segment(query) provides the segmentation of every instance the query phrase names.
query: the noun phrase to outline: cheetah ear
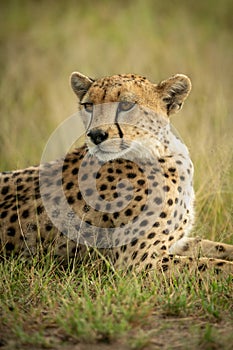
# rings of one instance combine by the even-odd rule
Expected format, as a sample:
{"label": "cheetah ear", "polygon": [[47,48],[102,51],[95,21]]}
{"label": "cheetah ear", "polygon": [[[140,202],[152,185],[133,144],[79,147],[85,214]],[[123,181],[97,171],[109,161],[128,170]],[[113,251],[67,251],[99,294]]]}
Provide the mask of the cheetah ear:
{"label": "cheetah ear", "polygon": [[189,94],[191,90],[191,82],[189,78],[185,75],[181,74],[176,74],[168,79],[161,82],[156,86],[163,104],[163,107],[166,108],[167,114],[168,115],[175,113],[182,108],[183,103]]}
{"label": "cheetah ear", "polygon": [[71,86],[76,95],[77,95],[80,101],[82,98],[88,90],[94,81],[94,80],[78,72],[73,72],[71,75],[70,80]]}

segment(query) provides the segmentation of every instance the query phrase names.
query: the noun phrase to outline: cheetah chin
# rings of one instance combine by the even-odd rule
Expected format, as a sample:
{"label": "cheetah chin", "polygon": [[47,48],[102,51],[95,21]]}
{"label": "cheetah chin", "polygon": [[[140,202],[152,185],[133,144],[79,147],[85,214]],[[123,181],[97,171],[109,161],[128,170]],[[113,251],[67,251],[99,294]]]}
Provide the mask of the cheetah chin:
{"label": "cheetah chin", "polygon": [[108,140],[100,144],[93,147],[89,146],[89,150],[90,154],[97,157],[101,161],[105,162],[120,158],[138,162],[146,161],[147,162],[153,161],[154,157],[160,157],[158,149],[154,144],[153,147],[148,147],[147,140],[135,141],[135,140],[128,142],[124,140],[120,139],[116,139],[114,140]]}

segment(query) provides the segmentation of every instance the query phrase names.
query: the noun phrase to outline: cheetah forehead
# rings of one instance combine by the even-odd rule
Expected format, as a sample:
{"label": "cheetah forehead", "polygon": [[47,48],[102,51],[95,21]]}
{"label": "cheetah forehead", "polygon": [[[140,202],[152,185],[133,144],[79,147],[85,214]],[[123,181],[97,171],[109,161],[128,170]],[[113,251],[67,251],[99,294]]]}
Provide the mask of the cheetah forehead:
{"label": "cheetah forehead", "polygon": [[140,75],[132,74],[120,74],[106,77],[95,80],[89,89],[85,97],[83,102],[90,100],[95,103],[108,102],[116,102],[120,100],[133,100],[138,101],[142,96],[145,92],[145,90],[153,89],[155,85],[150,82],[147,78]]}
{"label": "cheetah forehead", "polygon": [[182,74],[177,74],[167,79],[156,84],[153,83],[143,76],[134,74],[120,74],[97,79],[92,79],[77,72],[73,72],[71,76],[71,85],[73,90],[77,96],[81,105],[86,103],[99,104],[107,102],[118,102],[128,100],[150,108],[155,111],[163,114],[167,116],[177,112],[182,106],[184,101],[187,97],[191,89],[191,82],[189,78]]}

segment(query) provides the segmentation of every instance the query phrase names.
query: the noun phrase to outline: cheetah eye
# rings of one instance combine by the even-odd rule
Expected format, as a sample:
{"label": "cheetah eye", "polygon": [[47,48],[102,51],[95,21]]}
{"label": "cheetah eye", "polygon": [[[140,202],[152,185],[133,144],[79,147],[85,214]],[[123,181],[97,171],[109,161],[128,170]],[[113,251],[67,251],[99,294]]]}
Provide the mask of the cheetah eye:
{"label": "cheetah eye", "polygon": [[119,111],[128,111],[134,107],[135,106],[135,102],[133,102],[122,101],[118,103],[120,104],[119,105],[118,107]]}
{"label": "cheetah eye", "polygon": [[82,103],[81,105],[83,105],[86,112],[91,113],[93,112],[93,103],[88,103],[90,102],[86,103]]}

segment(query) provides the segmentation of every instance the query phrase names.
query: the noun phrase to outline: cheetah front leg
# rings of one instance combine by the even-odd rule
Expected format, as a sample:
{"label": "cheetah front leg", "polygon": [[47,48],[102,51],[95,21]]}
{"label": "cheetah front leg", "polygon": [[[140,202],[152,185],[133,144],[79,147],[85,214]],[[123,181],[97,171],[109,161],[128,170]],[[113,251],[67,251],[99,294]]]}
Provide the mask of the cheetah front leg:
{"label": "cheetah front leg", "polygon": [[167,276],[179,276],[183,271],[187,271],[191,275],[195,275],[195,273],[200,272],[202,275],[207,273],[211,275],[211,273],[218,275],[226,274],[227,276],[233,275],[233,262],[226,261],[226,260],[210,258],[203,257],[199,258],[194,258],[186,256],[180,256],[166,255],[156,261],[156,270],[163,273]]}
{"label": "cheetah front leg", "polygon": [[233,261],[233,245],[226,244],[212,241],[204,239],[197,237],[191,238],[186,237],[176,242],[173,246],[170,247],[169,252],[174,255],[183,256],[189,256],[194,258],[205,257],[210,258],[221,259],[231,261]]}

